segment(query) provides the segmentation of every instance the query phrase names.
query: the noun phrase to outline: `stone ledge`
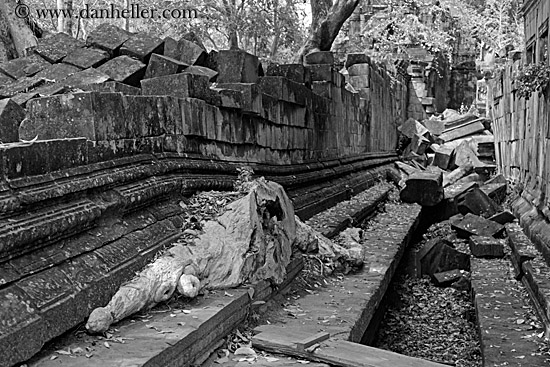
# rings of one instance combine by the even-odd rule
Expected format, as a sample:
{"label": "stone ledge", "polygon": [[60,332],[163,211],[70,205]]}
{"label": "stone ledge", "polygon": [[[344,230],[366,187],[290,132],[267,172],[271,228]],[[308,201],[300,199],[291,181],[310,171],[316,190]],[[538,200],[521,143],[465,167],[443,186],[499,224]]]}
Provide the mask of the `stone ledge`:
{"label": "stone ledge", "polygon": [[[136,322],[137,317],[126,319],[116,325],[117,330],[116,334],[127,341],[123,343],[110,342],[110,347],[106,348],[96,337],[86,336],[80,339],[68,334],[40,353],[27,363],[31,366],[73,366],[78,360],[78,365],[85,367],[125,364],[130,363],[134,366],[191,366],[205,351],[210,349],[245,320],[253,302],[266,301],[276,294],[269,283],[264,281],[253,286],[254,292],[251,298],[246,287],[214,292],[191,301],[184,306],[186,313],[179,309],[172,309],[168,311],[153,311],[151,318]],[[51,361],[51,356],[56,355],[55,350],[79,347],[84,349],[91,346],[94,350],[92,358],[85,358],[83,354],[76,359],[67,356],[61,356]],[[287,276],[284,283],[279,288],[283,293],[303,267],[302,255],[296,255],[287,268]],[[92,347],[92,341],[96,341],[96,347]]]}

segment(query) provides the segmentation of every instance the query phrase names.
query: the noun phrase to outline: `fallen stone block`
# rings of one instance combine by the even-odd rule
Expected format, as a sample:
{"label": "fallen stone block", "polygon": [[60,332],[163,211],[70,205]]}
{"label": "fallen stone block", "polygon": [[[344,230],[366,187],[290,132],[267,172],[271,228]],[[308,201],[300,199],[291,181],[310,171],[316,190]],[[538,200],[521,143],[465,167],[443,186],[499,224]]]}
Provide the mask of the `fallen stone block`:
{"label": "fallen stone block", "polygon": [[418,172],[419,170],[416,168],[410,165],[403,162],[397,161],[396,160],[395,164],[397,168],[398,168],[404,172],[408,175],[411,175]]}
{"label": "fallen stone block", "polygon": [[315,51],[305,55],[304,60],[304,64],[307,65],[334,65],[334,56],[332,52],[330,51]]}
{"label": "fallen stone block", "polygon": [[33,90],[33,92],[36,92],[40,97],[53,95],[65,93],[68,89],[69,88],[65,85],[61,83],[47,83]]}
{"label": "fallen stone block", "polygon": [[446,113],[448,114],[443,113],[444,120],[443,120],[448,130],[449,129],[463,125],[475,120],[480,119],[476,115],[468,113],[466,114],[461,114],[453,110],[453,112]]}
{"label": "fallen stone block", "polygon": [[4,63],[0,64],[0,71],[5,74],[11,78],[15,79],[19,79],[25,77],[30,77],[35,75],[39,72],[51,65],[50,63],[38,55],[35,54],[30,56],[13,59]]}
{"label": "fallen stone block", "polygon": [[260,63],[258,57],[241,50],[223,50],[218,52],[218,83],[258,83],[259,77]]}
{"label": "fallen stone block", "polygon": [[44,78],[40,78],[35,76],[31,77],[27,77],[21,78],[0,88],[0,98],[8,98],[16,95],[16,94],[28,92],[28,91],[41,85],[45,82]]}
{"label": "fallen stone block", "polygon": [[456,199],[457,203],[457,207],[460,213],[464,215],[470,213],[481,216],[487,218],[492,216],[497,213],[499,209],[498,205],[487,196],[483,191],[476,187],[469,190],[469,191],[459,195]]}
{"label": "fallen stone block", "polygon": [[216,82],[218,74],[216,71],[206,67],[194,65],[192,65],[188,67],[181,73],[186,74],[192,74],[206,76],[210,82]]}
{"label": "fallen stone block", "polygon": [[505,210],[503,211],[498,213],[488,218],[490,220],[503,225],[513,222],[516,218],[509,210]]}
{"label": "fallen stone block", "polygon": [[462,270],[470,270],[469,255],[456,250],[449,241],[440,238],[436,238],[427,242],[418,254],[421,267],[421,274],[426,275],[433,276],[434,274],[457,269]]}
{"label": "fallen stone block", "polygon": [[133,35],[127,40],[123,44],[120,49],[120,55],[126,55],[137,59],[146,64],[147,64],[150,58],[153,53],[159,54],[163,54],[164,46],[164,41],[157,37],[144,33],[138,33]]}
{"label": "fallen stone block", "polygon": [[403,155],[407,157],[410,153],[414,153],[419,155],[423,155],[426,151],[430,144],[430,141],[426,138],[417,134],[415,134],[412,138],[410,143],[409,144],[405,149]]}
{"label": "fallen stone block", "polygon": [[78,88],[88,91],[109,92],[119,92],[125,95],[141,95],[141,89],[129,85],[114,81],[107,81],[105,82],[83,85]]}
{"label": "fallen stone block", "polygon": [[84,43],[81,41],[65,33],[57,33],[52,36],[40,39],[35,50],[36,53],[51,63],[58,63],[72,51],[76,48],[84,47]]}
{"label": "fallen stone block", "polygon": [[479,188],[485,193],[485,194],[493,200],[498,203],[502,203],[505,199],[506,197],[507,187],[507,183],[493,183],[489,184],[485,184]]}
{"label": "fallen stone block", "polygon": [[401,126],[398,127],[398,130],[404,135],[411,139],[416,135],[421,136],[425,136],[425,135],[428,131],[428,129],[415,119],[409,118],[408,120],[404,122]]}
{"label": "fallen stone block", "polygon": [[497,184],[495,183],[502,184],[507,184],[507,180],[506,179],[502,174],[498,174],[485,182],[484,184]]}
{"label": "fallen stone block", "polygon": [[230,89],[218,88],[214,88],[210,87],[210,95],[208,99],[208,103],[218,107],[242,109],[243,103],[243,95],[241,91]]}
{"label": "fallen stone block", "polygon": [[177,57],[174,57],[189,65],[207,66],[208,55],[205,49],[195,43],[182,38],[178,41],[177,50]]}
{"label": "fallen stone block", "polygon": [[160,55],[153,53],[150,58],[149,62],[147,66],[145,74],[144,79],[148,79],[163,76],[175,74],[179,73],[186,69],[189,65],[171,57]]}
{"label": "fallen stone block", "polygon": [[93,46],[108,51],[112,58],[117,55],[120,48],[130,37],[132,34],[123,29],[109,23],[102,23],[89,34],[85,43],[89,46]]}
{"label": "fallen stone block", "polygon": [[444,194],[442,183],[442,175],[428,172],[418,172],[413,174],[407,179],[405,188],[401,190],[400,197],[403,202],[410,203],[417,203],[423,206],[434,206],[443,200]]}
{"label": "fallen stone block", "polygon": [[144,76],[146,65],[140,61],[127,56],[119,56],[100,66],[97,70],[109,76],[112,80],[138,87],[140,86],[140,81]]}
{"label": "fallen stone block", "polygon": [[446,142],[454,140],[481,132],[485,130],[485,126],[481,122],[477,121],[475,122],[471,122],[466,125],[447,131],[446,131],[438,137],[443,141]]}
{"label": "fallen stone block", "polygon": [[451,173],[444,174],[443,182],[443,186],[446,187],[453,184],[459,180],[463,177],[469,174],[473,170],[473,166],[469,164],[470,165],[465,165],[457,168],[450,172]]}
{"label": "fallen stone block", "polygon": [[55,64],[49,66],[38,73],[35,77],[43,78],[54,82],[62,80],[71,75],[81,71],[78,67],[70,65],[63,63]]}
{"label": "fallen stone block", "polygon": [[500,258],[504,257],[504,247],[502,241],[492,237],[476,236],[471,236],[469,239],[469,245],[472,255],[476,257],[481,257]]}
{"label": "fallen stone block", "polygon": [[445,287],[449,286],[454,283],[460,280],[463,276],[463,270],[454,269],[449,271],[441,272],[433,274],[432,278],[436,286]]}
{"label": "fallen stone block", "polygon": [[0,144],[4,143],[19,142],[19,135],[18,131],[20,123],[25,117],[25,110],[18,104],[10,99],[0,100]]}
{"label": "fallen stone block", "polygon": [[163,56],[165,56],[169,58],[175,59],[179,61],[178,46],[178,42],[173,38],[169,36],[164,38],[164,45]]}
{"label": "fallen stone block", "polygon": [[453,149],[448,147],[441,146],[440,148],[435,150],[435,155],[433,164],[438,167],[444,170],[447,170],[450,164],[451,158],[453,151]]}
{"label": "fallen stone block", "polygon": [[180,73],[181,74],[170,75],[148,79],[141,80],[142,95],[169,95],[181,98],[191,97],[206,100],[210,94],[208,77],[203,75]]}
{"label": "fallen stone block", "polygon": [[461,218],[458,217],[451,221],[451,226],[457,233],[459,237],[468,238],[473,235],[488,237],[493,237],[497,236],[503,232],[504,226],[502,225],[484,218],[470,213]]}
{"label": "fallen stone block", "polygon": [[478,183],[474,182],[457,182],[451,185],[450,185],[444,189],[445,193],[445,199],[454,199],[459,196],[475,188],[479,187]]}
{"label": "fallen stone block", "polygon": [[436,136],[440,135],[444,132],[445,128],[445,123],[441,120],[428,119],[423,121],[422,122],[422,123],[428,130],[432,135],[436,135]]}
{"label": "fallen stone block", "polygon": [[77,48],[72,51],[63,59],[63,63],[75,66],[81,69],[87,69],[93,67],[97,67],[104,63],[109,59],[109,55],[106,51],[92,48]]}
{"label": "fallen stone block", "polygon": [[454,150],[449,167],[449,168],[452,169],[470,164],[476,167],[481,167],[485,165],[478,159],[477,154],[477,143],[470,141],[464,141],[458,146]]}
{"label": "fallen stone block", "polygon": [[33,98],[38,97],[38,93],[34,92],[29,92],[27,93],[19,93],[10,98],[12,101],[25,108],[26,107],[26,103]]}
{"label": "fallen stone block", "polygon": [[91,85],[104,83],[110,79],[110,76],[103,72],[97,69],[91,68],[70,75],[59,82],[69,87],[81,88],[82,87]]}

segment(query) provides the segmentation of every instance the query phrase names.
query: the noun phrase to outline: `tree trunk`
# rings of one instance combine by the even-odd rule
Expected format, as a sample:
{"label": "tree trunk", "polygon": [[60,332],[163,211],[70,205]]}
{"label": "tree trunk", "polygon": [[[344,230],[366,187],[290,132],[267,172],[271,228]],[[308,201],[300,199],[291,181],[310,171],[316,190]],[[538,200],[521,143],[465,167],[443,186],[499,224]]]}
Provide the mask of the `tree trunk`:
{"label": "tree trunk", "polygon": [[297,61],[302,62],[305,55],[314,51],[329,51],[342,26],[351,15],[361,0],[336,0],[325,13],[326,6],[331,4],[331,0],[311,0],[312,14],[312,25],[308,39],[300,51]]}
{"label": "tree trunk", "polygon": [[2,0],[0,3],[0,62],[6,61],[18,57],[25,56],[28,49],[37,45],[37,40],[33,31],[29,25],[29,19],[19,18],[15,13],[15,8],[18,3],[16,0]]}

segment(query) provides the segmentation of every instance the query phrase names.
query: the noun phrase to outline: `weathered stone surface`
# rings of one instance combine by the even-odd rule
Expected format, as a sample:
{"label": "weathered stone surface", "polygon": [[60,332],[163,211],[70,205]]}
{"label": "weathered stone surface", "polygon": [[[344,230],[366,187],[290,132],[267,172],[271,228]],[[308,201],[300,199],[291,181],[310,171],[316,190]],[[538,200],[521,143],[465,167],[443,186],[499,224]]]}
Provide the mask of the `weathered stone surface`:
{"label": "weathered stone surface", "polygon": [[[371,67],[369,63],[357,63],[348,68],[348,74],[350,78],[350,83],[354,86],[358,88],[368,88],[370,85],[370,77]],[[360,82],[360,77],[365,77],[364,82]]]}
{"label": "weathered stone surface", "polygon": [[106,51],[92,48],[77,48],[72,51],[63,59],[63,63],[75,66],[81,69],[95,68],[99,66],[105,62],[109,59],[109,55]]}
{"label": "weathered stone surface", "polygon": [[334,56],[332,52],[330,51],[315,51],[305,55],[304,60],[305,65],[334,65]]}
{"label": "weathered stone surface", "polygon": [[476,236],[471,236],[469,239],[469,245],[472,255],[479,257],[493,257],[499,258],[504,257],[504,247],[502,241],[496,239],[492,237]]}
{"label": "weathered stone surface", "polygon": [[174,39],[169,36],[164,38],[164,46],[163,55],[169,58],[175,59],[179,61],[178,46],[178,42]]}
{"label": "weathered stone surface", "polygon": [[65,85],[61,83],[46,83],[42,85],[33,90],[33,92],[37,93],[40,97],[53,95],[65,93],[67,91],[68,87]]}
{"label": "weathered stone surface", "polygon": [[426,137],[415,134],[412,138],[410,143],[405,149],[403,153],[404,156],[408,156],[412,153],[419,155],[423,155],[426,151],[426,150],[429,146],[430,142]]}
{"label": "weathered stone surface", "polygon": [[0,88],[1,88],[6,85],[13,82],[15,79],[0,72]]}
{"label": "weathered stone surface", "polygon": [[439,136],[440,135],[444,132],[445,128],[445,124],[443,121],[439,120],[428,119],[421,122],[427,128],[429,132],[433,135]]}
{"label": "weathered stone surface", "polygon": [[29,90],[37,87],[41,85],[45,82],[44,78],[40,78],[35,76],[33,77],[26,77],[19,79],[0,88],[0,98],[5,97],[3,98],[8,98],[13,96],[19,93],[23,93]]}
{"label": "weathered stone surface", "polygon": [[108,81],[104,82],[84,85],[79,86],[80,89],[87,91],[110,92],[120,92],[126,95],[141,95],[141,89],[125,84],[115,81]]}
{"label": "weathered stone surface", "polygon": [[258,114],[258,115],[262,113],[262,95],[261,90],[258,84],[252,83],[223,83],[225,84],[218,83],[218,88],[231,89],[236,90],[242,92],[242,108],[243,112],[254,114]]}
{"label": "weathered stone surface", "polygon": [[164,41],[157,37],[144,33],[140,33],[129,36],[131,37],[123,43],[120,49],[120,54],[136,58],[146,64],[153,53],[159,54],[163,54],[164,48]]}
{"label": "weathered stone surface", "polygon": [[186,73],[179,73],[181,74],[170,75],[148,79],[141,80],[142,94],[145,95],[169,95],[182,98],[189,97],[203,99],[207,100],[209,93],[209,85],[208,76]]}
{"label": "weathered stone surface", "polygon": [[507,184],[507,180],[506,179],[502,174],[499,174],[486,181],[485,184]]}
{"label": "weathered stone surface", "polygon": [[60,81],[60,83],[69,87],[73,87],[78,88],[85,86],[104,83],[110,79],[110,76],[103,72],[97,69],[91,68],[84,70],[73,74]]}
{"label": "weathered stone surface", "polygon": [[91,93],[83,92],[33,99],[27,103],[27,108],[28,112],[27,117],[20,125],[19,130],[19,135],[21,139],[30,140],[37,136],[40,140],[49,139],[58,139],[80,137],[85,137],[91,140],[96,140],[96,134],[94,124],[94,107]]}
{"label": "weathered stone surface", "polygon": [[258,57],[241,50],[223,50],[218,52],[218,83],[254,83],[258,82],[260,65]]}
{"label": "weathered stone surface", "polygon": [[87,45],[96,47],[107,51],[112,57],[117,55],[120,47],[130,38],[131,34],[123,29],[109,23],[102,23],[89,34],[86,41]]}
{"label": "weathered stone surface", "polygon": [[84,43],[81,41],[76,39],[65,33],[57,33],[49,37],[45,38],[39,40],[38,45],[35,52],[51,63],[58,63],[70,52],[78,47],[83,47]]}
{"label": "weathered stone surface", "polygon": [[229,108],[242,109],[243,105],[243,93],[240,91],[232,89],[218,88],[210,88],[210,95],[208,99],[208,103],[220,107]]}
{"label": "weathered stone surface", "polygon": [[487,196],[483,191],[476,187],[475,187],[468,191],[458,196],[456,199],[459,212],[464,215],[470,213],[487,218],[497,213],[499,209],[498,205]]}
{"label": "weathered stone surface", "polygon": [[218,69],[218,51],[214,50],[211,50],[208,54],[206,61],[204,64],[204,66],[217,71]]}
{"label": "weathered stone surface", "polygon": [[459,280],[463,277],[463,270],[455,269],[456,270],[451,270],[443,272],[435,273],[432,277],[434,281],[435,285],[445,287],[450,285],[455,282]]}
{"label": "weathered stone surface", "polygon": [[356,64],[370,64],[371,61],[369,56],[363,53],[348,53],[346,57],[345,68],[348,69],[352,66]]}
{"label": "weathered stone surface", "polygon": [[426,275],[433,276],[434,274],[458,269],[459,270],[470,270],[469,255],[456,250],[448,241],[436,238],[427,242],[418,254],[420,262],[422,275]]}
{"label": "weathered stone surface", "polygon": [[218,74],[216,71],[206,67],[194,65],[192,65],[188,67],[181,73],[186,74],[192,74],[206,76],[208,77],[209,82],[216,82]]}
{"label": "weathered stone surface", "polygon": [[494,237],[502,233],[504,229],[503,225],[497,223],[475,215],[468,213],[462,218],[457,218],[456,220],[452,220],[451,223],[452,228],[456,231],[459,236],[464,238],[468,238],[473,235],[488,237]]}
{"label": "weathered stone surface", "polygon": [[305,67],[301,64],[283,64],[269,63],[266,73],[266,76],[281,76],[298,83],[304,84],[309,87],[312,83],[311,76],[309,69]]}
{"label": "weathered stone surface", "polygon": [[507,187],[507,183],[505,182],[503,183],[496,183],[484,184],[480,189],[488,196],[493,200],[498,203],[502,203],[505,199],[506,197]]}
{"label": "weathered stone surface", "polygon": [[414,119],[410,118],[402,124],[398,129],[404,135],[412,139],[415,135],[424,136],[428,131],[421,123]]}
{"label": "weathered stone surface", "polygon": [[143,77],[146,65],[139,61],[127,56],[119,56],[100,66],[97,70],[109,76],[112,80],[139,87],[140,81]]}
{"label": "weathered stone surface", "polygon": [[434,206],[443,200],[444,196],[444,192],[442,184],[442,174],[423,172],[418,172],[413,174],[407,179],[405,188],[401,190],[400,195],[401,201],[408,203],[417,203],[423,206]]}
{"label": "weathered stone surface", "polygon": [[454,140],[470,135],[481,132],[485,130],[483,123],[479,122],[471,122],[464,126],[459,127],[454,129],[446,131],[438,137],[445,142]]}
{"label": "weathered stone surface", "polygon": [[147,79],[152,78],[179,73],[189,66],[188,65],[174,58],[160,55],[153,53],[150,58],[145,74],[144,78]]}
{"label": "weathered stone surface", "polygon": [[503,225],[509,223],[513,222],[516,218],[509,210],[505,210],[503,211],[493,215],[488,219]]}
{"label": "weathered stone surface", "polygon": [[13,101],[19,105],[23,107],[25,107],[27,102],[31,99],[37,97],[38,97],[38,93],[34,92],[29,92],[27,93],[19,93],[10,98]]}
{"label": "weathered stone surface", "polygon": [[453,169],[457,167],[460,167],[471,164],[475,167],[481,167],[485,165],[478,159],[477,154],[477,144],[473,141],[466,140],[459,144],[455,149],[450,163],[449,168]]}
{"label": "weathered stone surface", "polygon": [[18,129],[21,122],[25,117],[25,112],[23,108],[15,102],[10,99],[0,100],[0,143],[6,143],[15,142],[19,141],[19,136]]}
{"label": "weathered stone surface", "polygon": [[469,164],[459,167],[448,173],[446,171],[444,174],[443,182],[443,186],[446,187],[453,184],[461,179],[467,175],[473,170],[473,166],[470,164]]}
{"label": "weathered stone surface", "polygon": [[178,41],[176,53],[176,56],[171,56],[189,65],[207,66],[206,63],[208,56],[206,50],[195,43],[182,38]]}
{"label": "weathered stone surface", "polygon": [[43,78],[52,81],[56,82],[66,78],[72,74],[76,73],[80,71],[80,69],[74,66],[63,63],[55,64],[49,66],[38,73],[35,77]]}
{"label": "weathered stone surface", "polygon": [[474,182],[457,182],[449,186],[444,188],[445,194],[445,199],[454,199],[460,195],[465,193],[475,188],[479,187],[478,183]]}
{"label": "weathered stone surface", "polygon": [[17,79],[25,77],[30,77],[36,74],[51,65],[50,63],[38,55],[35,54],[30,56],[18,58],[0,64],[0,72],[5,74],[14,79]]}

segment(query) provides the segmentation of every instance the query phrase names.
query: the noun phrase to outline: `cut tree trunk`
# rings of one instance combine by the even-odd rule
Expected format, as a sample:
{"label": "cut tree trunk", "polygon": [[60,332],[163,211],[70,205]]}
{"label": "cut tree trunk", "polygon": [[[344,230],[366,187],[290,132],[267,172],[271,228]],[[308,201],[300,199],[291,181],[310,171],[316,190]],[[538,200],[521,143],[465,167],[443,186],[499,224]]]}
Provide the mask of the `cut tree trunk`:
{"label": "cut tree trunk", "polygon": [[328,4],[330,4],[330,0],[312,0],[312,26],[309,37],[299,53],[297,62],[303,62],[304,56],[315,51],[329,51],[341,28],[345,22],[352,14],[361,0],[335,0],[325,14],[325,10]]}
{"label": "cut tree trunk", "polygon": [[260,179],[255,181],[249,193],[244,197],[235,201],[227,206],[226,211],[215,219],[207,221],[202,228],[202,233],[191,243],[180,243],[174,246],[147,267],[135,278],[121,287],[113,297],[107,306],[95,309],[89,317],[86,327],[90,332],[101,333],[107,330],[112,324],[142,309],[151,307],[170,298],[176,289],[188,296],[197,294],[196,289],[217,289],[234,287],[246,282],[256,282],[269,279],[277,285],[283,282],[286,272],[286,266],[290,263],[291,247],[296,237],[296,226],[294,210],[288,197],[281,186],[275,183]]}

